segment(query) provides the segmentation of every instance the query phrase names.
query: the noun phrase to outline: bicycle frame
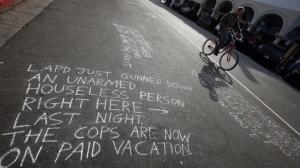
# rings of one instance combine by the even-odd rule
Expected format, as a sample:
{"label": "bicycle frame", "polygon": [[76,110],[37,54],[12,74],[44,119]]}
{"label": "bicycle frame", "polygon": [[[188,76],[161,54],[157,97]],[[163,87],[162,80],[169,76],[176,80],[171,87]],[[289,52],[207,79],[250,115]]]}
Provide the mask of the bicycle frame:
{"label": "bicycle frame", "polygon": [[[232,53],[235,48],[235,44],[237,40],[242,41],[243,37],[242,34],[240,38],[237,37],[236,33],[232,32],[233,38],[233,40],[234,38],[233,43],[228,44],[226,47],[219,51],[219,53],[221,53],[225,51],[229,53],[228,54],[227,61],[230,61],[232,54]],[[216,41],[216,46],[218,42],[219,41]]]}
{"label": "bicycle frame", "polygon": [[[219,50],[219,54],[224,52],[225,51],[229,52],[227,53],[232,53],[234,48],[235,48],[235,43],[233,44],[229,44],[222,49]],[[218,41],[217,40],[215,41],[216,45],[218,45]]]}

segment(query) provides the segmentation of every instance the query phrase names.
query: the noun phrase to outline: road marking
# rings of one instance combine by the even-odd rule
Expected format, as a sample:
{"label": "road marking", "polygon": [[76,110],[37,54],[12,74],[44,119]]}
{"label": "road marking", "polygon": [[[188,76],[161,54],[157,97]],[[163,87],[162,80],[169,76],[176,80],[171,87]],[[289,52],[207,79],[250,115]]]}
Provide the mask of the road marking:
{"label": "road marking", "polygon": [[153,108],[148,108],[149,111],[156,111],[161,112],[162,115],[168,114],[169,113],[165,108],[161,107],[161,109]]}
{"label": "road marking", "polygon": [[140,6],[145,6],[143,5],[142,4],[129,1],[123,0],[117,0],[120,2],[131,4],[137,5]]}
{"label": "road marking", "polygon": [[[292,126],[279,115],[271,108],[265,103],[249,89],[241,82],[236,78],[229,72],[227,73],[239,84],[249,93],[253,96],[269,110],[285,124],[295,133],[299,136],[300,136],[300,133]],[[200,50],[202,50],[202,47],[200,47],[196,44],[189,38],[186,35],[176,28],[176,26],[171,23],[163,17],[151,7],[143,2],[143,0],[140,1],[153,12],[157,15],[168,24],[172,27],[186,39],[197,48]],[[210,57],[213,61],[215,63],[218,65],[217,61]]]}

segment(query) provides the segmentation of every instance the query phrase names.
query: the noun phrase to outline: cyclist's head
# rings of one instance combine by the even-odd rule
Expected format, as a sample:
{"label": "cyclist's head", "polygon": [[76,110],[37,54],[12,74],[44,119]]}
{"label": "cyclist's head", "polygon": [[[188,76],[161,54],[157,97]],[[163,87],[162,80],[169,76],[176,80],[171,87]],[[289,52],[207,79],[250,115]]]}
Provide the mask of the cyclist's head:
{"label": "cyclist's head", "polygon": [[239,16],[241,18],[245,12],[245,8],[242,6],[241,6],[237,8],[236,12],[237,16]]}

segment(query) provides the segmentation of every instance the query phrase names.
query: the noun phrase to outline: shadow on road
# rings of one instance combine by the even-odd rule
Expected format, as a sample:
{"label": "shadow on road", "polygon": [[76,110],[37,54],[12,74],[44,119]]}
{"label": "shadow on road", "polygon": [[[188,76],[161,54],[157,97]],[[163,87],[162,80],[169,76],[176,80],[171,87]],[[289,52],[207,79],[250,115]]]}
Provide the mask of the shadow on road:
{"label": "shadow on road", "polygon": [[209,95],[212,100],[217,102],[219,99],[218,95],[215,89],[217,88],[224,87],[228,87],[232,84],[232,80],[230,76],[224,71],[220,68],[215,66],[213,63],[209,63],[208,65],[204,65],[200,73],[198,73],[198,77],[200,84],[204,87],[209,90]]}
{"label": "shadow on road", "polygon": [[248,79],[255,83],[259,83],[249,69],[248,69],[247,65],[243,64],[245,63],[240,63],[239,66],[240,67],[242,71]]}

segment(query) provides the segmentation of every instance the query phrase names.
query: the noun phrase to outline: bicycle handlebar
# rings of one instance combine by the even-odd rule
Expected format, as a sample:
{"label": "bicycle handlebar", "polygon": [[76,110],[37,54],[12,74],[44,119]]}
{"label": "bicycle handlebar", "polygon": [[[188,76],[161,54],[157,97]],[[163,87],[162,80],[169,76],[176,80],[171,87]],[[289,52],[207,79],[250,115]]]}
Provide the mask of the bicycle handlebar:
{"label": "bicycle handlebar", "polygon": [[[228,31],[232,31],[231,32],[233,36],[235,41],[243,41],[244,37],[243,34],[239,33],[237,33],[232,30],[230,30]],[[220,34],[220,31],[217,32]],[[238,34],[240,35],[237,35]]]}
{"label": "bicycle handlebar", "polygon": [[235,34],[234,33],[235,39],[235,40],[239,41],[243,41],[243,37],[244,38],[242,34],[239,35],[239,39],[238,36]]}

